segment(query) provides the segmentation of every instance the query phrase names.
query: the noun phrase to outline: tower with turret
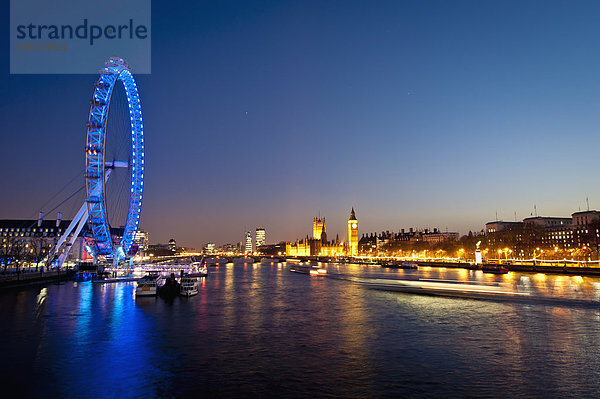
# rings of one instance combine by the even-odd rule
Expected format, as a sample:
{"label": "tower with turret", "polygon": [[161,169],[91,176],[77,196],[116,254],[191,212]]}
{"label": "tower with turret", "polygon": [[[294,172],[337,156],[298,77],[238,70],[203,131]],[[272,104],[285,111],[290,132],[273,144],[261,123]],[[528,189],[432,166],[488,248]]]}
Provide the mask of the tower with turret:
{"label": "tower with turret", "polygon": [[319,217],[315,217],[313,220],[313,239],[317,240],[321,240],[322,238],[322,233],[326,232],[326,226],[325,217],[321,218],[319,215]]}
{"label": "tower with turret", "polygon": [[355,212],[353,206],[351,212],[348,222],[348,255],[355,256],[358,254],[358,240],[359,242],[358,233],[358,222],[356,218]]}

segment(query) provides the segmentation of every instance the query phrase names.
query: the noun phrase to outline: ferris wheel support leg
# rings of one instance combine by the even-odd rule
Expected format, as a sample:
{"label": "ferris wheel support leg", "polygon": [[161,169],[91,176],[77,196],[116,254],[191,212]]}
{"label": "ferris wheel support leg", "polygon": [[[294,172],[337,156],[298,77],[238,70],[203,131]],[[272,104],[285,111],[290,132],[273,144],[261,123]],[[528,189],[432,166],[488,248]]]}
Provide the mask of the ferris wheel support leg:
{"label": "ferris wheel support leg", "polygon": [[[86,223],[89,216],[87,203],[85,201],[61,237],[48,259],[48,266],[58,257],[57,267],[61,268],[72,247]],[[104,180],[106,184],[112,170],[108,168],[105,172]],[[69,239],[65,251],[59,254],[61,248],[67,239]],[[97,258],[95,254],[92,254],[94,263],[97,263]],[[75,228],[74,234],[71,234]]]}
{"label": "ferris wheel support leg", "polygon": [[[83,204],[63,234],[55,247],[51,257],[48,258],[51,263],[58,256],[57,266],[61,268],[73,244],[79,235],[88,218],[87,202]],[[60,253],[59,252],[68,238],[68,240],[64,252]]]}
{"label": "ferris wheel support leg", "polygon": [[59,256],[58,261],[58,268],[62,267],[63,264],[77,238],[78,238],[81,231],[87,222],[89,214],[87,208],[87,204],[84,204],[85,208],[85,211],[78,223],[74,233],[69,240],[66,247],[65,251]]}

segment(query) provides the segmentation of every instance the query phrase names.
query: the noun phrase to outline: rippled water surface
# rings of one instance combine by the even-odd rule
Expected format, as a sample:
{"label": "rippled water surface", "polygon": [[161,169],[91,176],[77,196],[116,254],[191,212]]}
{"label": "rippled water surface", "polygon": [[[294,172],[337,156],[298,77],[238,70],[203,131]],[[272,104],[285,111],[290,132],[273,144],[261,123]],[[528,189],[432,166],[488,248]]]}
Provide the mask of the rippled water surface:
{"label": "rippled water surface", "polygon": [[600,299],[600,279],[536,274],[485,275],[480,272],[435,268],[406,271],[354,265],[326,265],[329,278],[290,273],[286,264],[229,265],[210,269],[210,276],[202,281],[199,295],[168,302],[160,298],[135,298],[135,283],[97,284],[72,282],[0,292],[0,336],[3,371],[0,377],[6,389],[14,389],[24,397],[312,397],[597,397],[600,390],[600,309],[594,306],[503,302],[421,296],[368,289],[331,276],[365,276],[391,278],[419,278],[500,282],[516,290],[557,298]]}

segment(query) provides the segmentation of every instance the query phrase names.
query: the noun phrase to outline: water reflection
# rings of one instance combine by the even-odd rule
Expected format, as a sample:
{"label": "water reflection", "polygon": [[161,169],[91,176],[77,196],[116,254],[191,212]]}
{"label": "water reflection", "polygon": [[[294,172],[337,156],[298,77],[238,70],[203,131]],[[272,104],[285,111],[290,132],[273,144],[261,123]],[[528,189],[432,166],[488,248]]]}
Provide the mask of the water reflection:
{"label": "water reflection", "polygon": [[[324,264],[328,277],[289,273],[285,264],[264,264],[211,267],[209,277],[201,280],[198,296],[174,299],[169,305],[160,298],[135,298],[133,283],[104,284],[72,283],[0,293],[0,342],[4,342],[4,360],[18,371],[10,370],[4,375],[12,381],[7,386],[26,386],[25,396],[141,397],[204,396],[289,396],[383,397],[464,396],[523,396],[527,397],[594,396],[600,388],[600,370],[597,366],[600,344],[600,310],[586,308],[431,297],[369,290],[338,277],[352,277],[452,280],[482,284],[501,284],[515,290],[560,298],[599,298],[600,279],[588,277],[517,273],[494,275],[463,269],[398,270],[350,264]],[[37,384],[27,383],[33,376]]]}

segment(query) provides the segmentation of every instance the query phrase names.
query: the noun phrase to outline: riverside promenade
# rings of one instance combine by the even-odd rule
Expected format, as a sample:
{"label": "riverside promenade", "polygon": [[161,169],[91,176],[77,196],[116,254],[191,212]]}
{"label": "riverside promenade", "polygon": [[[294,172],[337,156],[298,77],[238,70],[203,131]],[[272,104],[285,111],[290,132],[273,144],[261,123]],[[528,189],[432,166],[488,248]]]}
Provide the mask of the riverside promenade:
{"label": "riverside promenade", "polygon": [[[491,263],[494,265],[502,266],[510,271],[519,272],[545,273],[570,275],[593,276],[600,276],[600,267],[598,267],[568,264],[560,265],[529,264],[523,263]],[[465,262],[421,261],[416,262],[419,266],[430,267],[462,268],[476,270],[480,269],[477,265]]]}
{"label": "riverside promenade", "polygon": [[0,289],[16,287],[36,284],[56,282],[62,281],[70,279],[75,275],[75,271],[72,269],[62,269],[58,270],[44,271],[41,268],[36,271],[32,271],[24,269],[18,271],[12,270],[5,272],[7,273],[0,274]]}

